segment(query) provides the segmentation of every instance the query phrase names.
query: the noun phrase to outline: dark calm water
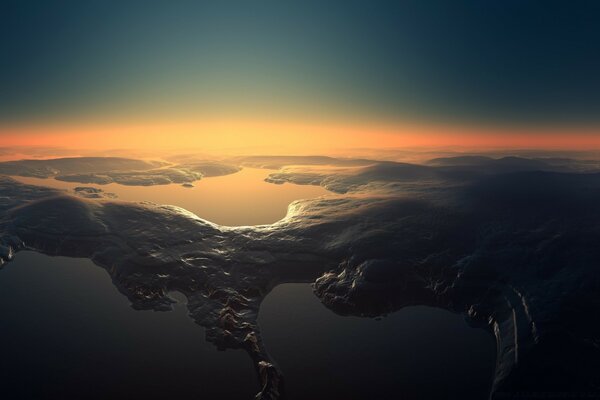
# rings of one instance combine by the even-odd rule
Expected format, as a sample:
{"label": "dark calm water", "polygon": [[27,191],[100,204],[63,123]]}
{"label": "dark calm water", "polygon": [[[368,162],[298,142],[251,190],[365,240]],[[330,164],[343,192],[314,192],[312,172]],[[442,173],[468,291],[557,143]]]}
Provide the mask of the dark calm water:
{"label": "dark calm water", "polygon": [[[240,350],[218,351],[204,340],[204,330],[189,319],[183,303],[172,312],[135,311],[113,285],[107,273],[88,260],[46,256],[31,252],[22,252],[0,272],[0,378],[2,399],[251,399],[258,389],[251,360]],[[259,320],[267,347],[285,373],[287,399],[486,399],[495,361],[495,347],[492,336],[483,330],[469,328],[460,316],[441,310],[424,307],[411,307],[395,313],[380,321],[336,315],[321,305],[308,284],[285,284],[277,287],[267,297],[262,306]]]}
{"label": "dark calm water", "polygon": [[338,316],[323,306],[312,292],[309,284],[284,284],[275,288],[263,302],[259,318],[263,337],[271,354],[282,369],[286,379],[286,392],[289,399],[369,399],[440,400],[445,399],[484,400],[488,398],[495,362],[495,343],[491,334],[481,329],[470,328],[461,316],[439,309],[427,307],[409,307],[380,320]]}
{"label": "dark calm water", "polygon": [[219,353],[211,344],[204,342],[204,330],[187,317],[185,307],[181,304],[172,312],[136,311],[129,307],[127,299],[117,291],[106,272],[88,260],[46,256],[31,252],[22,252],[0,272],[0,395],[2,399],[235,399],[251,399],[258,390],[255,373],[250,360],[242,350],[229,350]]}

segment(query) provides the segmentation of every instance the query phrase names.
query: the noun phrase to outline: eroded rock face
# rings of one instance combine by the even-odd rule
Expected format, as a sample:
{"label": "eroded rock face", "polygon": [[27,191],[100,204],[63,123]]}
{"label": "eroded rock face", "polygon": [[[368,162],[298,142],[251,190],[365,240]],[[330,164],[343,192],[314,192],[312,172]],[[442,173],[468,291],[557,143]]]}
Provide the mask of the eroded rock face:
{"label": "eroded rock face", "polygon": [[[6,262],[23,246],[48,254],[87,257],[108,270],[117,288],[139,309],[169,310],[173,301],[166,293],[177,290],[187,297],[190,316],[206,329],[207,339],[222,348],[243,348],[252,357],[263,389],[256,398],[272,399],[281,398],[283,377],[270,358],[256,322],[261,299],[276,285],[283,282],[314,282],[315,292],[326,306],[341,314],[379,316],[408,305],[427,304],[466,314],[474,324],[485,325],[495,333],[498,345],[498,362],[491,396],[519,391],[600,391],[600,268],[600,175],[530,171],[499,173],[471,171],[448,175],[446,170],[386,163],[325,176],[347,195],[293,202],[286,218],[272,225],[233,228],[217,226],[177,207],[77,198],[54,190],[23,185],[6,178],[0,179],[0,258]],[[288,183],[302,180],[290,172],[283,172]]]}

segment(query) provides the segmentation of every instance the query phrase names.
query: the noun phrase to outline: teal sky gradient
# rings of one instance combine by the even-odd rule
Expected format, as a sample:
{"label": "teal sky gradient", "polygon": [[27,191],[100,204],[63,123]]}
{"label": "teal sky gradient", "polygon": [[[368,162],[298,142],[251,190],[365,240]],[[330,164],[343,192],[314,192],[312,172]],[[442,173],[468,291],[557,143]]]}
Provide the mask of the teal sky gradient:
{"label": "teal sky gradient", "polygon": [[355,1],[326,2],[238,1],[20,1],[3,1],[0,6],[0,121],[141,115],[192,115],[206,113],[257,113],[264,116],[295,115],[306,118],[321,117],[449,121],[561,123],[596,123],[600,116],[600,3],[592,1],[381,1],[377,2]]}

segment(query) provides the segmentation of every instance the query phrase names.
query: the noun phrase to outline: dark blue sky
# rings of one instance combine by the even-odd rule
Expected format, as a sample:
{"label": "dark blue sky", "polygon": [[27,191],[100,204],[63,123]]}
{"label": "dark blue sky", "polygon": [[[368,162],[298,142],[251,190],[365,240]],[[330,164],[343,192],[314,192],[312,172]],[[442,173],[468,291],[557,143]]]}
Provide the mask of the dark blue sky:
{"label": "dark blue sky", "polygon": [[421,120],[555,123],[596,122],[600,121],[600,1],[379,1],[225,1],[1,1],[0,6],[0,121],[19,120],[158,113],[192,113],[209,110],[246,110],[268,114],[328,115]]}

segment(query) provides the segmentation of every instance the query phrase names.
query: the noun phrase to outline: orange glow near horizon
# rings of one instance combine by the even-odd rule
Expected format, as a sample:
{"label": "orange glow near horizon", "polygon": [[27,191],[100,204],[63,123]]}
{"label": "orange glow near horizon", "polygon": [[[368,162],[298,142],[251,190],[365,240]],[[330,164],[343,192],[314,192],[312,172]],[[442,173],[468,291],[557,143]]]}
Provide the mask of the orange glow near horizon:
{"label": "orange glow near horizon", "polygon": [[94,150],[123,149],[160,151],[202,150],[208,152],[236,152],[242,154],[261,152],[287,154],[325,153],[347,149],[367,148],[372,149],[447,147],[459,147],[467,149],[516,148],[578,150],[600,149],[600,136],[597,128],[585,128],[519,129],[406,123],[385,124],[379,123],[345,123],[322,121],[309,123],[293,121],[220,118],[197,121],[114,122],[96,123],[85,122],[66,124],[24,124],[0,127],[2,146],[42,146]]}

